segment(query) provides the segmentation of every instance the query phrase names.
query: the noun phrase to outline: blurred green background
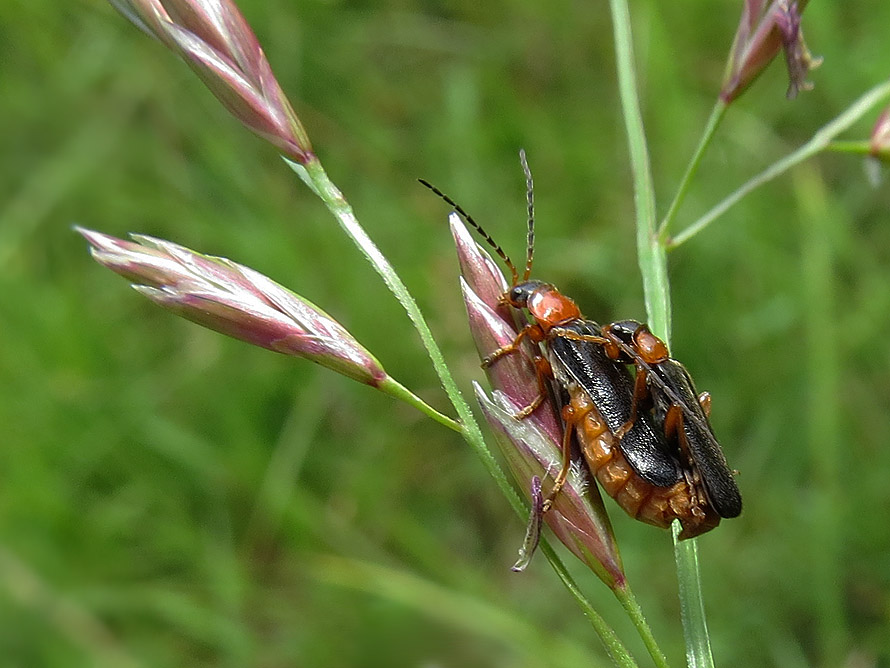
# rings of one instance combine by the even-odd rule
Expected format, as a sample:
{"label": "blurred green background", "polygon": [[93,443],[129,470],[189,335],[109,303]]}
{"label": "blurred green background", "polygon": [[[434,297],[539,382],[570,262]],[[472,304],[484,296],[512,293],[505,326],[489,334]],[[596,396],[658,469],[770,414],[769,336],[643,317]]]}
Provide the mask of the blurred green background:
{"label": "blurred green background", "polygon": [[[449,408],[406,317],[321,205],[267,146],[236,125],[184,65],[98,0],[5,0],[0,15],[0,666],[596,666],[607,662],[585,619],[540,556],[523,576],[509,572],[524,529],[459,437],[390,399],[310,364],[249,347],[177,319],[135,294],[122,280],[91,261],[73,222],[119,236],[140,231],[247,264],[305,295],[345,323],[394,376],[443,411]],[[883,336],[890,326],[890,187],[868,185],[860,158],[825,154],[756,193],[671,256],[675,353],[713,396],[713,421],[745,497],[745,513],[699,540],[714,653],[720,666],[890,666],[890,348]],[[607,2],[241,1],[329,173],[417,297],[464,388],[482,376],[467,332],[443,205],[414,181],[422,175],[454,196],[516,256],[524,248],[524,195],[516,151],[525,146],[536,178],[539,228],[537,275],[556,283],[597,320],[645,316],[636,261],[628,159],[616,88]],[[812,76],[816,89],[788,103],[783,66],[776,62],[731,111],[679,220],[679,229],[749,176],[792,149],[890,71],[890,2],[856,0],[845,3],[811,3],[804,18],[809,46],[826,61]],[[632,6],[645,118],[660,206],[666,206],[713,103],[740,12],[739,1],[675,3],[640,0]],[[630,520],[608,500],[631,582],[672,665],[684,664],[670,536]],[[646,666],[648,660],[607,589],[567,556],[582,586]],[[872,129],[873,113],[846,136],[861,139]]]}

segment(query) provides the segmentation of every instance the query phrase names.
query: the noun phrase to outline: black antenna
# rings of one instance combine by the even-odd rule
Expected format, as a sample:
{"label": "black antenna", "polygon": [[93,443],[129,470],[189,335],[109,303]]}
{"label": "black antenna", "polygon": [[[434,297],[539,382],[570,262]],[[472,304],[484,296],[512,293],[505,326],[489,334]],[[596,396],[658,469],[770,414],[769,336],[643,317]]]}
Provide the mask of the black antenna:
{"label": "black antenna", "polygon": [[527,162],[525,150],[520,148],[519,154],[521,165],[525,176],[526,182],[528,214],[527,255],[523,281],[528,281],[530,277],[531,273],[534,251],[534,240],[535,235],[534,226],[534,197],[533,190],[534,186],[531,172]]}
{"label": "black antenna", "polygon": [[460,215],[464,220],[474,228],[493,249],[510,270],[512,275],[512,283],[515,287],[519,282],[519,274],[514,264],[503,250],[483,228],[458,204],[450,197],[424,179],[418,179],[418,181],[447,203],[453,207],[454,211]]}

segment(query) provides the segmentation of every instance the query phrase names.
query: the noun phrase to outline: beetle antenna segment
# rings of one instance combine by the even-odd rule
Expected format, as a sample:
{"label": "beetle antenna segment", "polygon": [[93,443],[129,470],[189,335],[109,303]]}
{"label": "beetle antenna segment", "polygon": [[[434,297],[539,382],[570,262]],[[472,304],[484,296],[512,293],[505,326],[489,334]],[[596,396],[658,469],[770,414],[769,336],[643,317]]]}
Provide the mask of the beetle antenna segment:
{"label": "beetle antenna segment", "polygon": [[528,209],[527,259],[523,279],[525,281],[529,280],[531,273],[534,251],[535,230],[534,229],[534,207],[533,180],[524,149],[520,149],[519,155],[521,164],[526,180],[526,185]]}
{"label": "beetle antenna segment", "polygon": [[418,181],[447,203],[453,207],[454,211],[458,214],[480,234],[483,238],[495,251],[498,256],[506,265],[510,269],[512,276],[512,285],[517,285],[519,281],[519,274],[514,264],[503,250],[483,228],[458,204],[453,199],[424,179],[418,179]]}

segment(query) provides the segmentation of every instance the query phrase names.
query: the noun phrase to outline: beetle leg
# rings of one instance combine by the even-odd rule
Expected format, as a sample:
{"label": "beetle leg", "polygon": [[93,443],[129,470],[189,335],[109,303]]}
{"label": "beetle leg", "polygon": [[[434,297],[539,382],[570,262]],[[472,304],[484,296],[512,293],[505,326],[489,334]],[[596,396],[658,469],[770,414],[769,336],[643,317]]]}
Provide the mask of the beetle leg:
{"label": "beetle leg", "polygon": [[689,490],[692,514],[701,521],[706,515],[704,508],[707,504],[707,500],[703,490],[700,471],[694,464],[687,440],[684,425],[685,414],[682,405],[674,404],[668,410],[665,416],[664,423],[665,435],[670,439],[676,439],[679,449],[687,459],[687,464],[684,468],[683,475]]}
{"label": "beetle leg", "polygon": [[559,327],[550,328],[548,335],[550,337],[556,336],[576,341],[581,341],[597,343],[605,346],[611,344],[611,340],[600,336],[583,334]]}
{"label": "beetle leg", "polygon": [[684,420],[685,414],[682,406],[674,404],[668,410],[665,416],[664,423],[665,435],[670,439],[676,439],[679,449],[687,459],[687,466],[684,467],[683,474],[689,493],[691,514],[701,523],[707,516],[706,507],[708,502],[703,489],[700,471],[694,464],[689,448],[684,427]]}
{"label": "beetle leg", "polygon": [[675,438],[682,429],[682,409],[678,404],[673,404],[667,411],[663,422],[665,435],[670,439]]}
{"label": "beetle leg", "polygon": [[530,404],[519,411],[513,417],[520,420],[532,414],[543,402],[548,393],[547,378],[553,378],[553,373],[550,364],[544,357],[535,357],[534,360],[536,373],[536,377],[538,382],[538,395]]}
{"label": "beetle leg", "polygon": [[685,414],[682,406],[678,404],[672,404],[666,413],[663,422],[665,436],[670,440],[675,440],[678,445],[678,449],[683,453],[687,464],[684,468],[691,470],[697,470],[691,455],[684,428],[684,420]]}
{"label": "beetle leg", "polygon": [[552,488],[545,500],[543,506],[543,512],[547,512],[552,506],[554,500],[564,485],[571,467],[571,439],[575,426],[575,412],[571,405],[565,405],[562,411],[563,418],[566,425],[562,443],[562,466],[555,480]]}
{"label": "beetle leg", "polygon": [[529,329],[535,325],[529,325],[520,331],[512,342],[496,350],[482,360],[481,366],[484,368],[491,366],[494,362],[501,358],[518,350],[522,338],[527,335]]}
{"label": "beetle leg", "polygon": [[[525,337],[536,343],[541,342],[545,336],[539,324],[531,323],[519,331],[511,343],[496,350],[491,354],[483,359],[481,367],[487,368],[499,359],[507,355],[520,350],[521,341]],[[544,401],[548,393],[547,378],[553,378],[553,373],[549,363],[546,359],[538,355],[533,358],[538,384],[538,395],[530,404],[513,415],[517,419],[523,419],[535,411]]]}
{"label": "beetle leg", "polygon": [[692,515],[700,520],[704,518],[706,514],[702,507],[704,500],[700,492],[700,476],[697,469],[686,469],[683,475],[689,491],[690,505],[691,503],[690,511]]}
{"label": "beetle leg", "polygon": [[699,403],[704,412],[706,417],[710,418],[711,404],[711,396],[709,392],[702,392],[698,398]]}
{"label": "beetle leg", "polygon": [[527,336],[534,341],[539,341],[543,338],[539,325],[532,323],[520,330],[512,342],[496,350],[482,360],[481,366],[484,368],[491,366],[494,362],[508,354],[515,352],[519,349],[522,339]]}

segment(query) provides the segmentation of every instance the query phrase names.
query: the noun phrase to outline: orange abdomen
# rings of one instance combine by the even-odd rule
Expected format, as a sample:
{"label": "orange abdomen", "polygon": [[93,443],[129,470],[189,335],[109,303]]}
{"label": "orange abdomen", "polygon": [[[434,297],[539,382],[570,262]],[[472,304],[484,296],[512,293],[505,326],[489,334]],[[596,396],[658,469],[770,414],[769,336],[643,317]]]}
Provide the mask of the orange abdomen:
{"label": "orange abdomen", "polygon": [[689,538],[706,532],[718,525],[721,518],[708,504],[696,471],[684,469],[684,478],[669,487],[658,487],[646,481],[635,472],[621,451],[618,440],[607,427],[591,399],[577,387],[568,387],[571,402],[564,412],[567,422],[573,423],[579,445],[590,469],[602,487],[633,518],[666,529],[674,519],[679,519],[683,528],[680,538]]}

